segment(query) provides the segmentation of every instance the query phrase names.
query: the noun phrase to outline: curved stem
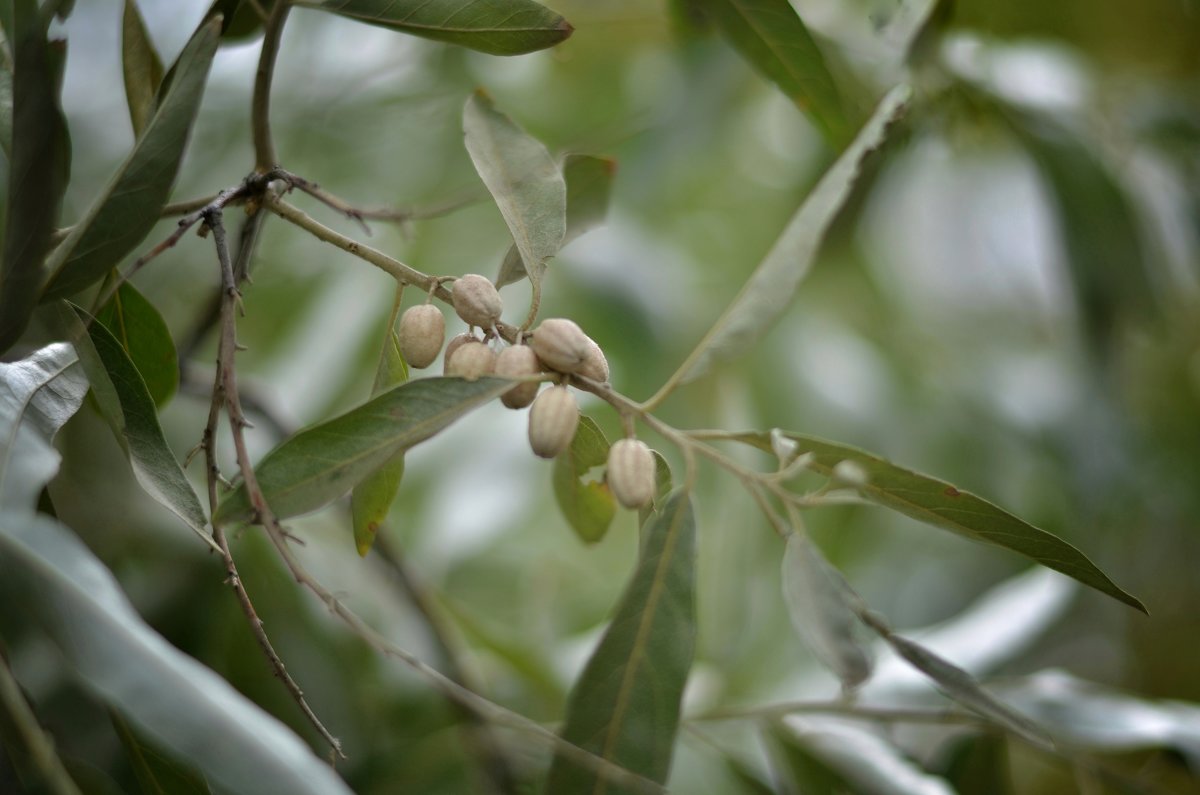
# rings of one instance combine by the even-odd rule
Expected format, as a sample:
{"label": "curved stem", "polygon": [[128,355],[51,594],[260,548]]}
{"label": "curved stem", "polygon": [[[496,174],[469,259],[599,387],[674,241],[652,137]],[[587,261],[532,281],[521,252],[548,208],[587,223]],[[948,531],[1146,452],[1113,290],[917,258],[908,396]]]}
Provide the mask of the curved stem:
{"label": "curved stem", "polygon": [[288,0],[276,0],[274,5],[264,25],[264,37],[255,79],[251,113],[252,132],[256,161],[256,170],[263,174],[276,166],[278,159],[270,131],[269,111],[271,85],[283,29],[290,7]]}

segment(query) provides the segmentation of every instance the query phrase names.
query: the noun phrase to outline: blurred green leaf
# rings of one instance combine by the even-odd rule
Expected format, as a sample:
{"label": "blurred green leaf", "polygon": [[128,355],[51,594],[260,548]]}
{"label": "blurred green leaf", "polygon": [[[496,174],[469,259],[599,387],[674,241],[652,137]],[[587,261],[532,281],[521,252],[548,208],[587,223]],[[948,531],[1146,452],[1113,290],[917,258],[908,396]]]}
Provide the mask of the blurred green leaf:
{"label": "blurred green leaf", "polygon": [[64,296],[84,289],[102,277],[141,242],[157,222],[162,208],[169,197],[188,138],[201,101],[208,72],[217,45],[219,30],[216,19],[199,29],[180,55],[174,70],[174,78],[134,148],[88,211],[49,258],[50,279],[43,292],[44,299]]}
{"label": "blurred green leaf", "polygon": [[325,10],[368,23],[414,35],[458,45],[494,55],[517,55],[551,47],[567,38],[572,32],[572,27],[562,16],[531,0],[327,0],[318,7]]}
{"label": "blurred green leaf", "polygon": [[206,530],[207,520],[199,499],[167,443],[159,424],[155,404],[140,374],[120,343],[103,324],[94,321],[81,309],[61,302],[50,310],[49,317],[60,334],[74,345],[87,376],[96,403],[122,449],[140,486],[156,501],[178,516],[209,547],[219,551]]}
{"label": "blurred green leaf", "polygon": [[767,735],[770,741],[766,748],[777,779],[783,779],[791,785],[787,791],[809,795],[842,795],[859,792],[846,779],[797,741],[793,733],[782,725],[777,725]]}
{"label": "blurred green leaf", "polygon": [[136,368],[156,406],[161,407],[174,395],[179,383],[179,367],[176,349],[168,327],[156,308],[132,284],[124,283],[95,317],[111,332]]}
{"label": "blurred green leaf", "polygon": [[936,767],[955,788],[956,792],[978,795],[1012,795],[1014,791],[1010,772],[1005,735],[995,732],[987,732],[952,738],[948,743],[948,747],[940,752],[940,762]]}
{"label": "blurred green leaf", "polygon": [[842,723],[815,719],[790,722],[778,731],[783,742],[797,791],[805,793],[854,793],[858,795],[953,795],[953,791],[945,780],[927,773],[898,748],[871,731]]}
{"label": "blurred green leaf", "polygon": [[[353,537],[359,556],[366,556],[375,540],[379,527],[385,519],[397,494],[404,473],[404,451],[400,450],[352,489],[351,500]],[[398,285],[396,300],[389,319],[371,395],[375,397],[381,393],[407,381],[409,374],[407,365],[401,353],[396,328],[403,288]]]}
{"label": "blurred green leaf", "polygon": [[[254,470],[268,504],[279,519],[314,511],[342,495],[398,453],[428,439],[465,414],[511,388],[511,381],[486,377],[473,382],[454,377],[418,379],[389,390],[356,409],[298,433],[270,452]],[[213,521],[221,523],[251,519],[252,512],[244,485],[227,496],[218,509]]]}
{"label": "blurred green leaf", "polygon": [[574,437],[566,453],[555,458],[552,473],[552,482],[555,498],[564,516],[579,538],[586,543],[596,543],[604,537],[616,513],[616,501],[605,483],[594,481],[586,482],[582,480],[592,468],[606,464],[610,444],[598,425],[588,416],[582,415]]}
{"label": "blurred green leaf", "polygon": [[48,42],[42,26],[18,13],[16,20],[17,30],[9,32],[15,42],[8,180],[7,215],[0,272],[0,354],[10,348],[22,334],[31,317],[44,276],[43,265],[69,176],[71,155],[68,131],[59,102],[60,87],[66,56],[66,42]]}
{"label": "blurred green leaf", "polygon": [[490,98],[482,92],[475,92],[466,103],[463,118],[466,147],[478,173],[494,199],[513,237],[515,246],[532,281],[539,285],[548,259],[558,252],[565,236],[567,191],[562,171],[543,144],[527,134],[502,113],[496,110]]}
{"label": "blurred green leaf", "polygon": [[[695,605],[695,520],[688,493],[677,490],[648,529],[636,569],[608,627],[571,692],[561,737],[618,765],[660,783],[666,782],[679,721],[682,695],[694,654],[696,630]],[[546,784],[546,792],[585,792],[607,795],[626,791],[559,756],[554,757]]]}
{"label": "blurred green leaf", "polygon": [[1118,181],[1086,144],[1069,133],[1013,115],[1018,135],[1038,166],[1056,213],[1066,252],[1066,262],[1084,327],[1089,340],[1101,350],[1109,348],[1114,334],[1129,316],[1144,318],[1150,315],[1155,305],[1139,223],[1132,201]]}
{"label": "blurred green leaf", "polygon": [[13,121],[13,65],[7,57],[0,55],[0,148],[3,152],[5,158],[11,163],[13,154],[12,149]]}
{"label": "blurred green leaf", "polygon": [[729,306],[685,361],[670,383],[683,384],[699,378],[719,362],[739,357],[786,311],[814,260],[826,232],[850,196],[865,158],[886,140],[890,126],[904,114],[911,91],[902,83],[888,92],[855,139],[822,177],[794,215],[770,251]]}
{"label": "blurred green leaf", "polygon": [[60,341],[40,349],[25,359],[11,363],[0,362],[0,512],[32,511],[42,488],[57,474],[61,456],[52,444],[55,434],[79,408],[88,390],[88,385],[74,348]]}
{"label": "blurred green leaf", "polygon": [[793,6],[786,0],[698,0],[698,4],[748,62],[770,80],[802,109],[810,114],[835,147],[839,148],[851,137],[842,99],[819,48]]}
{"label": "blurred green leaf", "polygon": [[[222,44],[237,43],[261,33],[263,25],[263,20],[253,2],[246,0],[214,0],[203,18],[202,25],[220,14],[222,18],[221,27]],[[265,13],[269,14],[274,6],[274,0],[257,0],[257,5]]]}
{"label": "blurred green leaf", "polygon": [[939,686],[948,697],[971,710],[993,721],[1042,748],[1052,748],[1052,742],[1046,733],[1038,724],[1004,704],[985,690],[969,673],[916,642],[894,634],[877,624],[872,625],[897,654]]}
{"label": "blurred green leaf", "polygon": [[126,98],[135,138],[141,135],[153,114],[156,94],[163,77],[163,65],[150,37],[135,0],[125,0],[122,27],[122,65]]}
{"label": "blurred green leaf", "polygon": [[[591,229],[603,223],[608,207],[616,165],[614,159],[572,154],[563,160],[562,172],[566,188],[565,232],[560,248]],[[495,282],[498,288],[517,281],[527,276],[520,252],[514,243],[508,250]]]}
{"label": "blurred green leaf", "polygon": [[793,625],[801,638],[819,660],[837,675],[845,689],[857,687],[870,676],[873,667],[869,649],[857,636],[862,628],[852,605],[860,600],[836,568],[832,566],[810,540],[800,532],[793,532],[788,538],[783,559],[782,581],[785,603]]}
{"label": "blurred green leaf", "polygon": [[151,795],[211,795],[211,790],[202,776],[162,753],[138,736],[118,712],[112,710],[110,717],[142,792]]}
{"label": "blurred green leaf", "polygon": [[348,795],[350,789],[290,730],[244,697],[212,671],[176,649],[141,620],[108,570],[67,527],[43,515],[0,514],[0,592],[6,602],[23,605],[23,612],[51,640],[75,674],[97,698],[119,710],[130,721],[199,770],[224,791],[249,795]]}
{"label": "blurred green leaf", "polygon": [[[997,545],[1021,554],[1146,613],[1140,601],[1118,587],[1078,549],[1054,535],[1030,524],[969,492],[962,491],[947,482],[900,467],[862,450],[812,437],[786,432],[784,436],[799,443],[797,454],[812,453],[813,460],[809,468],[828,477],[839,462],[850,461],[859,464],[867,474],[868,482],[857,489],[863,498],[925,523],[972,539]],[[730,437],[772,452],[769,433],[732,434]]]}

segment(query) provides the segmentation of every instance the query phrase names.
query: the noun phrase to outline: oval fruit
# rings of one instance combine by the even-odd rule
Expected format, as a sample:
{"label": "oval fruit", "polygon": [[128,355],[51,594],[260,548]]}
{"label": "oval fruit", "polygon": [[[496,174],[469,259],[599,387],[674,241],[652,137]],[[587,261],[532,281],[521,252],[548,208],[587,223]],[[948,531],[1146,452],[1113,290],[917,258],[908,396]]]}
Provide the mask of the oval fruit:
{"label": "oval fruit", "polygon": [[452,291],[452,302],[456,312],[463,321],[472,326],[489,329],[498,322],[502,313],[503,303],[497,289],[491,281],[485,277],[477,274],[469,274],[455,280]]}
{"label": "oval fruit", "polygon": [[[538,358],[530,347],[522,345],[513,345],[501,351],[496,360],[495,374],[502,377],[516,377],[536,375],[542,370]],[[501,396],[501,401],[506,407],[515,409],[524,408],[535,400],[541,383],[535,382],[526,382],[515,386]]]}
{"label": "oval fruit", "polygon": [[445,321],[440,309],[430,304],[412,306],[401,315],[397,337],[401,354],[406,362],[414,368],[427,368],[436,358],[442,347],[445,331]]}
{"label": "oval fruit", "polygon": [[560,385],[555,385],[543,391],[534,401],[530,410],[528,435],[533,452],[540,457],[549,459],[557,456],[568,448],[573,438],[579,422],[579,411],[577,402],[567,387]]}
{"label": "oval fruit", "polygon": [[609,452],[606,478],[610,489],[619,502],[626,508],[637,509],[648,505],[653,499],[656,483],[653,453],[647,445],[639,440],[627,438],[619,440],[612,445]]}

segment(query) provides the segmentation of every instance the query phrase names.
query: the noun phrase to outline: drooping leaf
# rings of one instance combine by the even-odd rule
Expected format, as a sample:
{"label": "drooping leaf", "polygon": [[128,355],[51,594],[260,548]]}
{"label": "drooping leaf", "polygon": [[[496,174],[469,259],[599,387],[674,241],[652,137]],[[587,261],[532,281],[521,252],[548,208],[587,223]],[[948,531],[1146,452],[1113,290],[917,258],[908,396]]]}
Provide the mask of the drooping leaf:
{"label": "drooping leaf", "polygon": [[854,610],[854,604],[860,601],[837,569],[832,566],[810,540],[800,532],[793,532],[788,538],[783,561],[782,580],[785,603],[793,625],[801,638],[819,660],[837,675],[845,689],[855,688],[870,676],[873,665],[869,649],[857,636],[862,627]]}
{"label": "drooping leaf", "polygon": [[57,331],[74,345],[87,376],[97,405],[129,462],[136,480],[146,493],[177,516],[208,546],[218,549],[206,530],[207,520],[199,499],[166,441],[158,421],[155,404],[138,371],[121,344],[103,324],[94,321],[81,309],[61,302],[47,313]]}
{"label": "drooping leaf", "polygon": [[43,292],[43,299],[65,296],[83,289],[102,277],[141,242],[156,223],[172,189],[192,125],[196,116],[219,35],[219,20],[214,20],[198,29],[179,57],[170,86],[158,102],[154,114],[130,154],[86,213],[49,258],[50,279]]}
{"label": "drooping leaf", "polygon": [[562,16],[531,0],[326,0],[320,8],[364,22],[414,35],[458,45],[494,55],[517,55],[551,47],[567,38],[574,29]]}
{"label": "drooping leaf", "polygon": [[[1051,533],[1036,527],[971,493],[963,491],[944,481],[900,467],[865,451],[812,437],[787,432],[787,437],[799,443],[799,453],[813,453],[812,469],[827,477],[841,461],[853,461],[867,473],[868,482],[857,489],[863,498],[930,525],[1014,551],[1144,612],[1141,602],[1118,587],[1079,550]],[[737,439],[771,452],[769,434],[736,434]]]}
{"label": "drooping leaf", "polygon": [[788,0],[698,0],[707,17],[713,21],[747,61],[770,80],[802,109],[810,114],[832,143],[839,147],[848,139],[850,132],[842,99],[820,49],[802,20]]}
{"label": "drooping leaf", "polygon": [[555,459],[552,472],[553,491],[561,512],[580,539],[586,543],[596,543],[603,538],[616,514],[616,502],[606,483],[594,480],[585,482],[584,478],[592,468],[604,465],[607,460],[610,445],[598,425],[589,416],[582,416],[568,451]]}
{"label": "drooping leaf", "polygon": [[502,113],[496,110],[489,96],[477,91],[466,103],[463,118],[466,148],[479,175],[494,199],[512,235],[526,272],[535,284],[540,283],[547,259],[557,253],[562,244],[566,230],[567,191],[561,169],[542,143],[531,137]]}
{"label": "drooping leaf", "polygon": [[1041,726],[1005,704],[987,691],[970,673],[917,642],[893,633],[881,617],[864,609],[860,613],[860,618],[872,629],[904,660],[931,680],[950,698],[970,710],[998,724],[1036,746],[1045,749],[1053,749],[1053,742]]}
{"label": "drooping leaf", "polygon": [[179,380],[179,367],[176,349],[165,321],[154,307],[132,284],[124,283],[96,317],[114,336],[141,376],[156,406],[162,407],[175,393]]}
{"label": "drooping leaf", "polygon": [[217,674],[176,649],[141,620],[106,567],[67,528],[47,516],[0,513],[0,594],[8,603],[21,603],[23,612],[57,648],[76,676],[97,698],[115,708],[133,724],[201,772],[224,791],[249,795],[349,795],[350,789],[289,729],[236,691]]}
{"label": "drooping leaf", "polygon": [[[678,725],[682,694],[693,658],[696,632],[695,604],[695,520],[687,492],[676,491],[648,529],[634,574],[616,609],[614,617],[571,692],[561,737],[618,765],[660,783],[667,779]],[[585,792],[602,795],[628,792],[592,772],[582,769],[560,755],[551,763],[546,792]]]}
{"label": "drooping leaf", "polygon": [[89,387],[75,352],[69,344],[59,342],[40,349],[21,361],[0,364],[0,513],[33,510],[41,490],[57,473],[62,456],[51,446],[54,435],[79,408]]}
{"label": "drooping leaf", "polygon": [[155,747],[141,738],[116,711],[110,714],[115,731],[124,748],[127,759],[143,792],[160,795],[211,795],[211,790],[202,776],[161,752]]}
{"label": "drooping leaf", "polygon": [[[353,488],[351,498],[353,535],[358,554],[365,557],[373,544],[380,526],[386,517],[399,489],[404,470],[404,451],[400,450],[374,472]],[[402,287],[397,289],[397,297],[389,321],[371,394],[374,397],[406,381],[409,375],[407,365],[402,355],[395,326],[400,307]]]}
{"label": "drooping leaf", "polygon": [[0,270],[0,354],[10,348],[22,334],[32,314],[45,273],[43,267],[70,171],[70,145],[67,127],[59,103],[60,86],[66,55],[65,41],[47,42],[43,27],[17,13],[16,30],[9,31],[15,40],[11,124],[11,148],[5,151],[9,154],[7,216]]}
{"label": "drooping leaf", "polygon": [[944,779],[927,773],[899,749],[866,729],[828,720],[807,719],[788,721],[786,732],[792,745],[792,753],[798,761],[807,756],[807,766],[795,765],[793,770],[809,775],[809,781],[797,776],[798,792],[832,793],[852,792],[858,795],[954,795],[954,791]]}
{"label": "drooping leaf", "polygon": [[833,768],[815,755],[806,747],[795,739],[792,731],[781,724],[776,726],[767,734],[768,742],[766,750],[777,780],[789,782],[792,791],[806,795],[841,795],[855,791],[850,783]]}
{"label": "drooping leaf", "polygon": [[[486,377],[473,382],[451,376],[411,381],[386,392],[347,413],[298,433],[268,454],[256,468],[257,479],[269,506],[279,519],[315,510],[340,497],[393,456],[435,435],[463,415],[494,398],[513,385],[507,380]],[[244,485],[228,495],[219,507],[213,521],[223,523],[246,520],[253,514]]]}
{"label": "drooping leaf", "polygon": [[[573,240],[603,222],[607,212],[616,165],[615,161],[608,158],[571,154],[564,159],[562,169],[566,190],[565,233],[561,245],[565,246]],[[520,252],[514,243],[506,254],[495,283],[498,288],[518,281],[527,276]]]}
{"label": "drooping leaf", "polygon": [[885,141],[890,127],[902,115],[911,92],[907,85],[901,84],[887,94],[854,140],[823,176],[794,215],[779,238],[738,295],[681,366],[671,382],[681,384],[695,380],[717,363],[742,355],[785,312],[814,259],[826,232],[850,196],[865,158]]}
{"label": "drooping leaf", "polygon": [[122,27],[122,65],[127,104],[135,137],[140,136],[153,114],[156,93],[163,77],[163,65],[150,37],[135,0],[125,0]]}

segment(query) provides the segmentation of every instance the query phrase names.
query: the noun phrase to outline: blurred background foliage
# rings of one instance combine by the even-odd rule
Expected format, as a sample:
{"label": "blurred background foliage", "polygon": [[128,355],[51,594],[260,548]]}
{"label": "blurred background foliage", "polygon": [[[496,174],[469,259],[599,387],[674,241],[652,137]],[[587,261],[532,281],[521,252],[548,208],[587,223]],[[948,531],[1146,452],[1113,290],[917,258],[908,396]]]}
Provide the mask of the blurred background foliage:
{"label": "blurred background foliage", "polygon": [[[949,624],[964,665],[995,683],[1054,669],[1144,698],[1200,701],[1200,5],[1191,0],[961,1],[919,40],[912,62],[919,98],[843,211],[793,309],[752,355],[678,392],[659,413],[677,427],[784,428],[855,444],[977,492],[1077,545],[1149,608],[1150,617],[1027,568],[1025,561],[863,506],[808,513],[813,536],[856,588],[899,629]],[[303,8],[292,12],[279,61],[271,114],[282,164],[359,206],[464,207],[429,220],[371,224],[371,244],[431,274],[495,273],[511,241],[462,148],[461,106],[476,86],[553,151],[611,156],[619,163],[607,225],[573,242],[549,266],[542,313],[575,318],[606,350],[618,390],[642,400],[665,380],[740,287],[834,154],[807,118],[712,31],[690,0],[554,0],[576,30],[561,46],[505,59],[403,36]],[[357,557],[344,504],[289,523],[308,566],[386,634],[438,666],[445,656],[395,571],[407,568],[461,661],[492,698],[541,722],[560,720],[566,692],[619,594],[636,554],[636,520],[624,511],[603,542],[585,547],[557,513],[547,464],[528,454],[523,414],[485,407],[413,452],[379,550]],[[458,715],[424,685],[350,636],[293,584],[253,528],[234,539],[246,585],[286,665],[350,756],[337,768],[360,793],[479,791]],[[270,672],[211,558],[139,491],[101,419],[86,406],[59,435],[66,464],[49,490],[59,514],[110,567],[150,624],[319,747],[321,743]],[[271,218],[245,296],[241,358],[260,454],[290,432],[366,399],[393,296],[388,276]],[[782,545],[732,478],[703,469],[700,482],[700,645],[685,712],[836,694],[836,685],[788,630],[778,574]],[[120,84],[120,2],[91,0],[61,25],[70,43],[63,99],[75,152],[63,223],[78,217],[133,141]],[[204,319],[218,279],[210,247],[188,237],[134,280],[166,318],[185,364],[182,388],[162,412],[169,442],[180,456],[196,444],[205,420],[215,346]],[[7,653],[62,751],[93,792],[133,791],[133,774],[105,708],[78,689],[47,647],[6,626]],[[793,0],[820,42],[857,121],[904,71],[904,35],[914,8],[897,0]],[[238,182],[254,163],[247,118],[258,44],[252,36],[220,50],[174,198],[206,195]],[[1065,764],[1019,747],[962,746],[975,735],[898,734],[915,757],[968,792],[1068,792],[1076,787]],[[730,765],[708,743],[736,749],[759,738],[756,723],[731,721],[682,732],[671,782],[676,792],[753,792],[757,756]],[[148,31],[169,64],[207,8],[204,0],[142,0]],[[1181,748],[1120,753],[1115,764],[1170,792],[1200,792]],[[968,761],[999,752],[1012,789],[977,789]],[[782,791],[798,754],[771,731],[762,745]],[[354,237],[362,231],[300,197],[310,214]],[[584,405],[611,437],[620,432],[615,414],[601,405]],[[505,288],[509,320],[523,315],[527,288]],[[527,774],[545,761],[505,734]],[[901,703],[930,696],[911,682],[892,693]],[[997,587],[1017,590],[996,610]]]}

